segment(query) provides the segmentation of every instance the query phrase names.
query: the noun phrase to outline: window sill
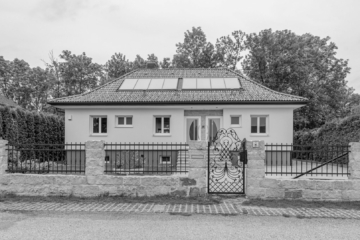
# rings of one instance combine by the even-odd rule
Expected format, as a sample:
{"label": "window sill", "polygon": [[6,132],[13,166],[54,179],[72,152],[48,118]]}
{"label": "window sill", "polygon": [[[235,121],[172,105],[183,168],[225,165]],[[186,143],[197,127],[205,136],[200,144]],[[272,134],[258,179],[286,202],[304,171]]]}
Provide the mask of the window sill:
{"label": "window sill", "polygon": [[268,134],[250,134],[250,137],[267,137],[270,135]]}
{"label": "window sill", "polygon": [[171,134],[153,134],[154,137],[171,137]]}
{"label": "window sill", "polygon": [[117,125],[119,126],[115,126],[115,128],[133,128],[133,125],[123,126]]}
{"label": "window sill", "polygon": [[90,134],[90,137],[106,137],[109,135],[107,134]]}
{"label": "window sill", "polygon": [[241,128],[243,126],[239,125],[230,125],[231,128]]}

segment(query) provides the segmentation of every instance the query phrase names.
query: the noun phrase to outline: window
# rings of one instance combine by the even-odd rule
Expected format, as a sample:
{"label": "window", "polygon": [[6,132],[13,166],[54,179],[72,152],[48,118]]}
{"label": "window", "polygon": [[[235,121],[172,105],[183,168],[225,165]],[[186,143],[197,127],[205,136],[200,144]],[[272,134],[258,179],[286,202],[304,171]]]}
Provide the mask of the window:
{"label": "window", "polygon": [[170,164],[171,162],[171,157],[169,156],[160,156],[160,164]]}
{"label": "window", "polygon": [[251,133],[260,134],[266,134],[267,132],[267,117],[263,116],[256,116],[251,117]]}
{"label": "window", "polygon": [[132,127],[133,125],[133,116],[116,116],[116,127]]}
{"label": "window", "polygon": [[237,115],[231,115],[230,118],[230,123],[231,127],[241,127],[241,116]]}
{"label": "window", "polygon": [[155,134],[170,134],[170,117],[155,117]]}
{"label": "window", "polygon": [[107,132],[107,117],[105,116],[95,116],[91,117],[91,126],[92,134],[106,134]]}

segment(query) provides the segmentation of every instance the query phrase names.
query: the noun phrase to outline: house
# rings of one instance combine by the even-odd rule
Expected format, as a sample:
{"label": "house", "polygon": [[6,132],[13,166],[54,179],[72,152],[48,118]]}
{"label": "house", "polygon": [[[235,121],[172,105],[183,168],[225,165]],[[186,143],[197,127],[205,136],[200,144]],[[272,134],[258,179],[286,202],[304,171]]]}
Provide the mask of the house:
{"label": "house", "polygon": [[267,143],[293,143],[293,111],[307,103],[308,99],[274,91],[229,69],[221,68],[215,69],[138,69],[124,75],[87,93],[50,100],[49,104],[65,110],[65,142],[84,142],[90,140],[102,140],[115,143],[126,142],[143,142],[150,143],[159,142],[166,143],[195,142],[213,140],[218,130],[222,128],[233,128],[241,139],[245,138],[251,140],[263,140]]}

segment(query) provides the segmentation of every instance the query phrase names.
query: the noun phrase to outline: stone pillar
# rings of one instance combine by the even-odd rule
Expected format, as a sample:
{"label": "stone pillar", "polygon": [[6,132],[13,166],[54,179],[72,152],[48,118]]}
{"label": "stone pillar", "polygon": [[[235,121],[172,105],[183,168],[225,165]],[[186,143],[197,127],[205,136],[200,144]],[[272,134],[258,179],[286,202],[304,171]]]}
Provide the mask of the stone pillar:
{"label": "stone pillar", "polygon": [[208,149],[207,148],[207,142],[203,141],[202,142],[198,142],[190,144],[189,155],[189,169],[188,178],[181,178],[182,186],[188,186],[188,196],[194,197],[207,194],[207,165],[208,161],[207,154]]}
{"label": "stone pillar", "polygon": [[0,176],[5,174],[5,172],[7,169],[8,161],[8,157],[6,145],[8,144],[8,141],[0,138]]}
{"label": "stone pillar", "polygon": [[89,176],[104,175],[105,158],[104,141],[87,141],[85,144],[86,158],[86,162],[85,175]]}
{"label": "stone pillar", "polygon": [[250,198],[263,198],[265,195],[265,189],[261,188],[260,184],[261,180],[265,178],[265,146],[264,141],[259,141],[259,147],[253,147],[253,141],[246,141],[246,147],[248,155],[248,162],[245,174],[246,180],[245,178],[246,188],[246,196]]}
{"label": "stone pillar", "polygon": [[360,143],[358,142],[352,142],[348,145],[350,145],[350,150],[349,148],[350,153],[349,154],[349,170],[350,176],[349,174],[349,179],[356,179],[360,180]]}

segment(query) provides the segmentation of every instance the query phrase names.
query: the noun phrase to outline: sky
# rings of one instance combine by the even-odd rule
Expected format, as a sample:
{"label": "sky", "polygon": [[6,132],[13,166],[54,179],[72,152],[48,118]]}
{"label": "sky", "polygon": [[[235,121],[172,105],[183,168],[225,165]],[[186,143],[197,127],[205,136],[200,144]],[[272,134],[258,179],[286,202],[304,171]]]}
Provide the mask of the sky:
{"label": "sky", "polygon": [[208,41],[215,43],[217,38],[228,35],[235,30],[241,30],[247,33],[257,33],[265,29],[281,30],[288,29],[297,34],[309,33],[323,38],[329,36],[338,47],[337,54],[338,58],[348,59],[351,72],[347,77],[348,85],[355,88],[355,92],[360,93],[360,0],[303,0],[299,1],[281,0],[224,0],[218,1],[210,0],[139,0],[33,0],[0,0],[0,55],[9,60],[16,58],[25,60],[33,67],[39,66],[44,67],[43,60],[47,61],[49,52],[53,51],[57,57],[63,50],[69,50],[77,55],[84,52],[96,62],[100,64],[105,64],[115,52],[122,52],[129,60],[134,60],[137,54],[146,59],[148,54],[153,53],[161,59],[165,57],[172,57],[176,50],[175,44],[183,41],[185,31],[195,27],[201,27],[205,33]]}

